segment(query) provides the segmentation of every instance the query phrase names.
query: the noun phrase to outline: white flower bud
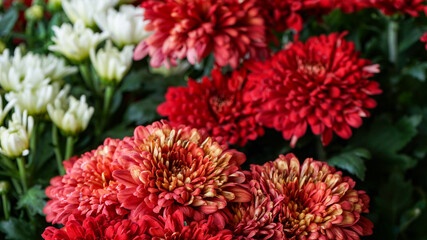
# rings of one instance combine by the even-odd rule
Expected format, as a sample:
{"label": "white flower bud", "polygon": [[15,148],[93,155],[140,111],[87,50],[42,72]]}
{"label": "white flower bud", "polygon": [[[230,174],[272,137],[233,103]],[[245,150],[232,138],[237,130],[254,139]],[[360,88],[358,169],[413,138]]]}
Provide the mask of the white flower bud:
{"label": "white flower bud", "polygon": [[90,27],[90,28],[95,27],[94,15],[100,12],[105,12],[107,9],[112,8],[118,3],[118,0],[95,0],[97,1],[91,0],[62,0],[62,6],[64,11],[68,17],[71,21],[71,22],[75,23],[79,20],[82,20],[85,26]]}
{"label": "white flower bud", "polygon": [[90,57],[92,64],[97,72],[101,79],[108,84],[116,84],[120,83],[123,78],[130,68],[132,64],[133,52],[133,46],[125,46],[121,52],[117,48],[113,47],[111,41],[108,40],[104,48],[99,50],[95,55],[95,49],[91,49],[90,53]]}
{"label": "white flower bud", "polygon": [[[88,58],[90,49],[94,48],[102,41],[107,38],[108,34],[106,33],[95,33],[90,29],[85,27],[82,21],[78,19],[74,26],[66,23],[60,27],[54,26],[52,28],[55,34],[55,35],[52,39],[55,44],[50,46],[49,45],[49,50],[59,52],[72,61],[79,62],[84,60]],[[95,3],[99,1],[93,1]]]}
{"label": "white flower bud", "polygon": [[53,105],[49,104],[47,108],[50,117],[54,124],[63,131],[66,135],[77,135],[86,129],[91,118],[94,112],[94,107],[89,107],[86,102],[86,98],[83,94],[78,100],[72,96],[68,97],[68,100],[66,97],[68,90],[64,88],[55,100]]}
{"label": "white flower bud", "polygon": [[108,33],[110,37],[117,46],[121,47],[127,45],[135,45],[137,44],[152,34],[144,30],[145,26],[148,22],[143,20],[144,9],[140,7],[136,7],[132,5],[121,5],[119,12],[114,9],[110,9],[106,12],[98,13],[100,14],[95,15],[95,20],[99,27],[99,28]]}
{"label": "white flower bud", "polygon": [[29,151],[29,143],[32,130],[34,123],[32,116],[28,116],[25,110],[22,115],[20,109],[15,107],[15,111],[11,119],[13,120],[9,121],[8,128],[0,127],[0,153],[9,157],[14,158],[22,156],[28,155]]}
{"label": "white flower bud", "polygon": [[16,104],[21,108],[27,111],[31,115],[44,115],[47,111],[47,105],[53,102],[59,92],[59,83],[54,83],[52,84],[43,84],[32,88],[26,87],[17,92],[10,92],[5,95],[6,98],[9,102],[16,98]]}

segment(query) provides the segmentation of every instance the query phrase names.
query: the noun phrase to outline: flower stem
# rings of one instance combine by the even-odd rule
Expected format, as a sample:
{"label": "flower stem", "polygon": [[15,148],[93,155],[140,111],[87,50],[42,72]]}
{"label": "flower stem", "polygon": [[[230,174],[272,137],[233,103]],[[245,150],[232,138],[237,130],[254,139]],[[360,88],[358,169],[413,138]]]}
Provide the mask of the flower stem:
{"label": "flower stem", "polygon": [[91,76],[89,65],[89,64],[85,62],[81,64],[80,63],[79,68],[80,72],[85,83],[89,90],[95,93],[96,93],[94,89],[94,88]]}
{"label": "flower stem", "polygon": [[21,182],[23,189],[24,194],[26,193],[28,188],[27,185],[26,174],[25,163],[25,159],[22,157],[18,157],[17,160],[19,172]]}
{"label": "flower stem", "polygon": [[398,59],[398,29],[399,27],[397,21],[396,21],[391,18],[389,18],[387,32],[388,43],[389,61],[395,65],[397,65]]}
{"label": "flower stem", "polygon": [[56,158],[57,163],[58,171],[60,175],[65,175],[65,170],[62,163],[63,160],[61,151],[58,138],[58,133],[57,128],[53,123],[52,126],[52,141],[54,146],[54,150]]}
{"label": "flower stem", "polygon": [[5,220],[9,220],[10,216],[9,209],[9,201],[7,197],[7,195],[8,194],[4,193],[2,195],[2,204],[5,217]]}
{"label": "flower stem", "polygon": [[99,134],[104,130],[108,122],[112,100],[113,96],[114,96],[115,88],[113,85],[107,85],[105,91],[104,98],[104,102],[103,111],[101,117],[100,123],[101,123],[99,128],[98,133]]}
{"label": "flower stem", "polygon": [[72,156],[74,149],[74,137],[72,136],[68,136],[67,139],[66,143],[65,160],[67,160]]}
{"label": "flower stem", "polygon": [[35,119],[33,129],[30,140],[30,153],[28,166],[33,166],[34,162],[35,157],[36,159],[37,140],[39,136],[38,135],[39,122],[38,119]]}

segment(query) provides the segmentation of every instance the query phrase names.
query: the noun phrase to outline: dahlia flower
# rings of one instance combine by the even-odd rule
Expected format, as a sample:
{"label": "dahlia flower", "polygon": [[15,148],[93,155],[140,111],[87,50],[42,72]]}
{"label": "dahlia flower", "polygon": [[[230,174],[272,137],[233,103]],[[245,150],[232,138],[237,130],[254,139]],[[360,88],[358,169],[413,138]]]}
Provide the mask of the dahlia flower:
{"label": "dahlia flower", "polygon": [[[361,214],[368,213],[369,198],[364,191],[358,191],[354,189],[355,183],[351,178],[342,176],[341,172],[337,171],[323,162],[306,159],[302,166],[297,158],[292,154],[280,157],[273,162],[268,162],[262,166],[256,165],[251,165],[251,186],[253,194],[257,196],[248,206],[244,204],[239,208],[240,212],[235,216],[235,222],[237,222],[236,233],[250,234],[265,239],[320,239],[324,240],[331,239],[360,239],[360,237],[372,234],[373,224]],[[263,206],[264,201],[268,202]]]}
{"label": "dahlia flower", "polygon": [[240,170],[240,166],[245,160],[244,154],[233,150],[229,150],[215,142],[201,131],[187,127],[172,127],[165,122],[156,122],[146,127],[142,126],[136,127],[133,138],[126,138],[117,150],[118,162],[125,168],[113,171],[113,177],[120,185],[118,189],[118,199],[124,208],[131,210],[130,218],[136,221],[148,214],[157,215],[169,214],[175,211],[182,211],[189,219],[201,220],[207,215],[213,215],[215,223],[219,226],[224,226],[227,212],[227,204],[231,202],[250,202],[250,195],[244,182],[246,177]]}
{"label": "dahlia flower", "polygon": [[241,1],[235,0],[199,0],[165,1],[150,0],[141,4],[145,8],[144,19],[150,21],[144,30],[153,31],[152,35],[138,45],[135,51],[134,58],[138,60],[149,54],[151,58],[150,64],[154,67],[169,66],[169,64],[176,65],[176,60],[186,58],[192,64],[199,62],[213,52],[216,65],[221,66],[230,65],[233,69],[238,66],[241,59],[249,55],[253,58],[261,58],[268,54],[266,39],[266,27],[259,8],[255,4],[254,0]]}
{"label": "dahlia flower", "polygon": [[371,0],[373,7],[377,8],[387,15],[392,15],[395,13],[408,14],[414,17],[415,17],[419,16],[419,12],[425,10],[426,6],[422,4],[426,1],[424,0],[392,0],[394,1],[386,0]]}
{"label": "dahlia flower", "polygon": [[356,51],[353,43],[347,41],[342,37],[346,34],[333,33],[327,36],[311,37],[306,43],[296,42],[279,52],[268,61],[264,63],[256,63],[251,66],[253,73],[248,76],[248,82],[251,93],[244,97],[258,103],[259,113],[256,118],[265,126],[274,128],[282,133],[285,139],[291,139],[291,146],[295,145],[297,140],[305,134],[308,124],[314,134],[321,135],[323,144],[327,145],[331,140],[334,131],[340,138],[348,139],[352,134],[351,127],[357,128],[361,126],[363,117],[369,116],[367,109],[376,107],[376,101],[369,95],[380,94],[379,83],[367,79],[379,71],[378,65],[371,65],[370,61],[359,57],[360,53]]}
{"label": "dahlia flower", "polygon": [[142,232],[141,239],[152,239],[156,240],[165,239],[185,240],[189,239],[196,240],[232,240],[232,231],[219,229],[214,223],[213,216],[210,216],[206,219],[199,221],[192,221],[188,222],[184,221],[184,214],[178,211],[166,217],[155,217],[147,215],[142,217],[141,224]]}
{"label": "dahlia flower", "polygon": [[249,140],[253,140],[264,133],[263,129],[255,120],[256,111],[253,109],[251,104],[243,101],[244,89],[246,78],[246,69],[235,71],[229,76],[225,76],[218,70],[213,70],[211,74],[212,80],[205,76],[200,83],[189,78],[188,87],[170,87],[166,95],[166,102],[158,106],[158,111],[160,115],[167,116],[172,123],[177,124],[183,124],[199,129],[203,128],[207,130],[210,136],[217,137],[222,137],[222,143],[238,144],[242,146]]}
{"label": "dahlia flower", "polygon": [[128,211],[122,208],[117,199],[117,190],[116,192],[117,183],[112,177],[112,171],[120,168],[119,165],[113,163],[113,155],[120,140],[106,139],[104,143],[95,150],[88,152],[77,158],[70,159],[70,163],[64,161],[64,166],[66,171],[66,175],[56,177],[51,180],[51,184],[46,190],[47,197],[50,198],[44,210],[47,222],[66,224],[72,214],[76,220],[83,220],[90,216],[94,217],[102,214],[112,218],[119,216],[125,215]]}
{"label": "dahlia flower", "polygon": [[128,219],[109,219],[104,215],[101,214],[95,218],[93,217],[87,217],[82,222],[71,218],[65,225],[63,228],[59,229],[52,227],[47,227],[42,235],[43,239],[48,240],[79,240],[88,239],[119,240],[141,240],[146,238],[141,238],[141,226],[137,223],[135,223]]}

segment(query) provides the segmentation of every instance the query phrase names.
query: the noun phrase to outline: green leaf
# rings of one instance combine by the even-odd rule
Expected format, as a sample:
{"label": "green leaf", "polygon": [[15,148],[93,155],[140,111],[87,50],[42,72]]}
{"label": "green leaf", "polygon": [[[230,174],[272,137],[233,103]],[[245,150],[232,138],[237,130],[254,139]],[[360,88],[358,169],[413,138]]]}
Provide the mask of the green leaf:
{"label": "green leaf", "polygon": [[0,231],[6,234],[6,238],[4,239],[9,240],[17,240],[30,239],[34,239],[37,234],[35,229],[33,225],[28,222],[21,219],[14,218],[10,218],[8,221],[4,221],[0,222]]}
{"label": "green leaf", "polygon": [[4,36],[10,33],[14,26],[18,18],[18,13],[17,9],[12,7],[0,18],[0,36]]}
{"label": "green leaf", "polygon": [[427,62],[423,62],[425,63],[417,63],[417,64],[404,69],[403,68],[403,73],[413,77],[414,78],[422,82],[425,82],[426,80]]}
{"label": "green leaf", "polygon": [[26,207],[28,207],[30,214],[34,216],[34,215],[38,214],[43,215],[43,209],[46,204],[45,200],[46,196],[44,191],[39,184],[29,189],[28,192],[19,199],[17,206],[20,209]]}
{"label": "green leaf", "polygon": [[156,111],[157,107],[164,99],[162,96],[156,95],[151,95],[151,96],[140,101],[131,104],[125,113],[124,120],[127,123],[134,123],[138,125],[141,125],[152,122],[160,118]]}
{"label": "green leaf", "polygon": [[332,166],[340,168],[346,170],[352,174],[356,175],[359,179],[364,180],[365,177],[366,167],[364,163],[364,159],[368,159],[372,156],[370,156],[370,152],[368,150],[361,148],[357,148],[359,149],[354,149],[346,151],[343,152],[335,156],[334,156],[328,160],[328,164]]}
{"label": "green leaf", "polygon": [[423,200],[418,201],[413,207],[406,211],[404,213],[401,217],[400,222],[401,222],[399,228],[401,232],[405,230],[409,225],[421,215],[422,211],[424,211],[426,206],[426,200],[423,199]]}

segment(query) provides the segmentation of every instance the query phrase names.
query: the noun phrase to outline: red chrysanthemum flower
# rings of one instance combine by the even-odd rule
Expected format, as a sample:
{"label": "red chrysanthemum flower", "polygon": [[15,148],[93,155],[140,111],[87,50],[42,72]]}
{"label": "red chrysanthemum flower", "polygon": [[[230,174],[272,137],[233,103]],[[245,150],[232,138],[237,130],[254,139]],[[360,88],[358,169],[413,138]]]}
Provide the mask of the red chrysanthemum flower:
{"label": "red chrysanthemum flower", "polygon": [[245,160],[244,154],[233,150],[229,150],[215,142],[200,131],[186,127],[172,127],[166,123],[156,122],[146,127],[140,126],[135,129],[134,138],[124,139],[118,150],[118,161],[127,168],[114,171],[113,176],[121,185],[118,191],[118,198],[123,207],[131,210],[130,218],[136,221],[146,214],[169,214],[175,211],[183,211],[185,215],[199,221],[212,213],[215,217],[214,222],[219,226],[224,226],[228,209],[226,209],[228,202],[250,202],[250,193],[248,192],[244,174],[240,170],[240,166]]}
{"label": "red chrysanthemum flower", "polygon": [[98,239],[107,240],[142,240],[146,238],[141,237],[143,229],[140,224],[135,223],[127,219],[114,219],[110,220],[104,215],[100,215],[95,218],[93,217],[88,217],[82,222],[72,219],[67,222],[63,228],[59,229],[52,227],[47,227],[42,235],[43,239],[48,240],[94,240]]}
{"label": "red chrysanthemum flower", "polygon": [[151,65],[156,68],[163,64],[167,66],[176,64],[176,60],[186,58],[192,64],[199,62],[210,54],[214,54],[216,66],[225,66],[229,64],[232,68],[236,68],[244,57],[248,54],[254,58],[264,58],[268,53],[266,38],[266,28],[259,8],[255,6],[254,0],[248,0],[241,3],[237,0],[171,0],[159,1],[151,0],[141,4],[145,8],[144,19],[150,21],[145,30],[153,31],[153,35],[141,42],[135,50],[134,59],[140,59],[149,54],[151,58]]}
{"label": "red chrysanthemum flower", "polygon": [[143,226],[142,239],[148,239],[159,240],[163,239],[186,240],[190,239],[193,240],[231,240],[233,235],[231,230],[224,230],[219,228],[214,222],[214,217],[210,216],[206,219],[199,221],[192,221],[188,222],[184,221],[184,216],[182,212],[177,211],[174,213],[164,218],[160,217],[157,218],[149,215],[143,216],[141,221]]}
{"label": "red chrysanthemum flower", "polygon": [[184,124],[195,128],[206,129],[210,136],[215,137],[221,137],[223,143],[238,144],[242,146],[246,144],[248,140],[253,140],[264,133],[263,129],[255,120],[255,110],[249,102],[244,102],[242,96],[244,95],[247,71],[244,69],[238,71],[234,71],[230,76],[225,76],[218,70],[213,70],[211,74],[212,80],[205,76],[200,83],[189,78],[188,87],[170,87],[166,95],[166,102],[160,105],[157,109],[160,115],[167,116],[172,124]]}
{"label": "red chrysanthemum flower", "polygon": [[427,33],[425,33],[420,39],[420,41],[424,42],[425,44],[426,42],[426,46],[425,47],[427,51]]}
{"label": "red chrysanthemum flower", "polygon": [[[257,196],[250,206],[239,208],[239,213],[236,217],[240,222],[235,229],[246,234],[255,234],[264,237],[263,239],[319,239],[324,240],[331,239],[351,239],[356,240],[363,236],[372,234],[373,224],[361,214],[368,213],[369,198],[364,191],[358,191],[354,189],[355,183],[350,177],[342,177],[342,173],[322,162],[306,159],[302,166],[293,154],[281,155],[276,161],[267,163],[262,166],[256,165],[251,166],[252,179],[251,184],[253,193]],[[283,236],[278,235],[277,231],[282,231]],[[268,203],[263,208],[263,200]],[[258,198],[262,202],[257,202]]]}
{"label": "red chrysanthemum flower", "polygon": [[116,190],[117,184],[112,177],[112,172],[120,167],[116,164],[113,164],[113,156],[120,140],[106,139],[103,145],[92,151],[84,154],[79,158],[74,157],[64,163],[66,170],[66,175],[56,177],[51,180],[51,186],[47,187],[46,194],[50,199],[44,209],[48,223],[49,222],[66,224],[70,216],[74,216],[77,220],[83,220],[90,216],[96,216],[103,214],[112,218],[126,214],[128,211],[120,207],[117,198],[117,192]]}
{"label": "red chrysanthemum flower", "polygon": [[311,37],[306,43],[296,42],[279,52],[268,61],[264,63],[254,63],[251,67],[253,72],[248,77],[248,87],[252,88],[252,92],[244,97],[259,103],[259,113],[256,118],[264,125],[282,132],[285,139],[291,139],[291,145],[294,146],[298,138],[303,137],[309,124],[313,133],[322,135],[322,144],[326,145],[331,141],[333,132],[347,140],[352,134],[351,127],[357,128],[361,126],[363,117],[369,116],[367,109],[376,107],[376,101],[369,96],[381,93],[378,82],[368,80],[373,74],[379,72],[378,65],[372,65],[369,60],[359,58],[360,53],[356,51],[353,43],[347,41],[342,37],[346,34],[333,33],[327,36]]}
{"label": "red chrysanthemum flower", "polygon": [[350,13],[358,11],[363,9],[366,8],[372,7],[372,4],[370,0],[340,0],[336,2],[336,7],[341,9],[343,12]]}
{"label": "red chrysanthemum flower", "polygon": [[371,0],[373,7],[377,8],[387,15],[392,15],[395,13],[408,14],[414,17],[415,17],[419,16],[419,12],[424,10],[427,7],[424,5],[425,1],[426,0]]}

